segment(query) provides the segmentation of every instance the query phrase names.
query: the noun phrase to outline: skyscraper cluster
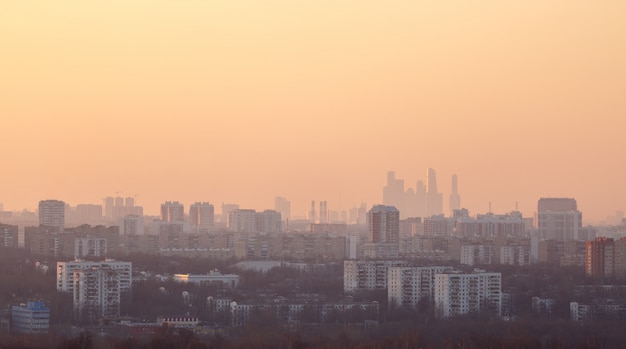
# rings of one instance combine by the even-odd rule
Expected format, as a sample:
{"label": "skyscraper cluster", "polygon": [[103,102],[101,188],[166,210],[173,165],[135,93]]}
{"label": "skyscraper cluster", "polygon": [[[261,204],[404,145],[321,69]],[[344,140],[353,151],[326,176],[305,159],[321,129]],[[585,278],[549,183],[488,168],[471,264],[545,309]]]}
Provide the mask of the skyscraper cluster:
{"label": "skyscraper cluster", "polygon": [[[387,172],[387,184],[383,189],[383,204],[396,207],[399,211],[402,219],[413,217],[426,217],[443,214],[443,194],[438,191],[436,171],[428,167],[427,171],[426,186],[421,180],[416,183],[415,189],[409,188],[405,190],[404,180],[395,178],[395,172],[391,171]],[[452,193],[450,196],[450,214],[455,209],[460,209],[460,196],[458,192],[457,180],[457,176],[453,174],[452,181]]]}
{"label": "skyscraper cluster", "polygon": [[117,222],[121,218],[128,215],[136,215],[140,216],[143,215],[143,207],[135,205],[135,197],[128,197],[124,198],[120,196],[115,197],[107,197],[103,199],[104,205],[104,210],[105,216],[108,221],[112,221]]}

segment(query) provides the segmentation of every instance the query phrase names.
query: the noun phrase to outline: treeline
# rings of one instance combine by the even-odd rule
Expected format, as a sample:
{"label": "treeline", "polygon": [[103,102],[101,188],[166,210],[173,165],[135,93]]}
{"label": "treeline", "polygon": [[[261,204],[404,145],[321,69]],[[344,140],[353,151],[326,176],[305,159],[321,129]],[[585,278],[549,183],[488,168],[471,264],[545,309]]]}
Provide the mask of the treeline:
{"label": "treeline", "polygon": [[115,349],[138,348],[176,349],[180,348],[197,349],[208,348],[231,349],[258,348],[287,349],[368,349],[399,348],[450,349],[454,348],[477,349],[566,348],[587,349],[604,348],[624,348],[626,336],[623,332],[623,326],[609,323],[581,326],[575,323],[559,321],[532,321],[520,320],[511,322],[495,321],[476,321],[470,318],[458,318],[451,320],[442,320],[431,323],[427,326],[416,326],[411,323],[391,323],[368,327],[363,324],[356,324],[348,326],[308,326],[295,329],[257,324],[241,328],[227,334],[218,334],[211,336],[200,336],[187,329],[177,329],[164,326],[148,337],[111,338],[85,332],[70,338],[50,334],[46,336],[25,336],[5,335],[0,337],[0,348],[40,348],[99,349],[110,348]]}

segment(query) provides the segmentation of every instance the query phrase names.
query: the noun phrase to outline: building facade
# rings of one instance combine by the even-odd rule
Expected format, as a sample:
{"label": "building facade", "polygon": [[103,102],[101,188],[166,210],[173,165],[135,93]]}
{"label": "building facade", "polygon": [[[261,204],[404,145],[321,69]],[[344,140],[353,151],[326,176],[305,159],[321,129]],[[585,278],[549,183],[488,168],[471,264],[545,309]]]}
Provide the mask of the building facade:
{"label": "building facade", "polygon": [[16,225],[0,224],[0,248],[4,247],[5,248],[18,248],[18,226]]}
{"label": "building facade", "polygon": [[213,205],[207,202],[196,202],[190,206],[189,217],[190,222],[190,226],[193,232],[208,232],[213,229],[214,224],[215,220],[214,207]]}
{"label": "building facade", "polygon": [[582,213],[577,208],[576,200],[571,198],[541,198],[538,202],[538,214],[537,218],[539,236],[548,240],[565,241],[580,240],[579,232],[582,228]]}
{"label": "building facade", "polygon": [[161,220],[165,222],[185,222],[184,205],[176,201],[167,201],[161,205]]}
{"label": "building facade", "polygon": [[120,315],[120,307],[122,295],[121,284],[124,274],[123,270],[116,269],[106,266],[93,266],[86,268],[73,270],[73,299],[74,319],[81,322],[93,323],[101,318],[112,317],[116,317]]}
{"label": "building facade", "polygon": [[128,262],[118,261],[110,259],[105,259],[104,261],[96,262],[80,260],[76,260],[67,262],[57,262],[57,291],[62,292],[74,293],[74,271],[78,270],[99,269],[103,269],[105,268],[115,270],[119,272],[119,281],[120,291],[124,294],[130,294],[132,283],[132,263]]}
{"label": "building facade", "polygon": [[43,302],[26,302],[28,303],[17,306],[12,306],[11,313],[11,323],[12,331],[17,333],[32,334],[38,334],[47,333],[49,328],[50,310]]}
{"label": "building facade", "polygon": [[388,297],[388,304],[392,307],[416,307],[420,301],[425,300],[432,302],[434,301],[435,281],[435,275],[441,273],[452,272],[454,268],[447,266],[429,266],[427,267],[392,267],[388,268],[388,275],[387,279],[388,283],[387,291]]}
{"label": "building facade", "polygon": [[39,218],[39,224],[45,226],[49,227],[53,227],[61,229],[65,226],[65,202],[57,200],[43,200],[39,202],[38,210]]}
{"label": "building facade", "polygon": [[450,317],[474,313],[478,313],[491,315],[500,317],[501,313],[501,273],[476,272],[467,274],[457,273],[436,274],[435,279],[435,299],[436,315],[439,317]]}
{"label": "building facade", "polygon": [[388,286],[388,269],[391,267],[399,267],[408,266],[408,262],[399,260],[344,260],[344,292],[350,293],[351,292],[369,290],[386,290]]}

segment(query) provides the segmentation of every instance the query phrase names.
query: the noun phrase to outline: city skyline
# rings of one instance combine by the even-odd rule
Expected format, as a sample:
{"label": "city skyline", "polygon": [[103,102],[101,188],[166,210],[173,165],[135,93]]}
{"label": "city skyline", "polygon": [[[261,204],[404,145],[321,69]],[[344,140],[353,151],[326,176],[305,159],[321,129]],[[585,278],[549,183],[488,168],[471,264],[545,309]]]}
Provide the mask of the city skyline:
{"label": "city skyline", "polygon": [[33,5],[26,1],[4,2],[0,16],[1,57],[0,82],[3,164],[0,198],[5,210],[36,209],[39,200],[56,199],[73,204],[96,203],[118,191],[133,198],[153,216],[165,200],[177,200],[188,205],[198,201],[239,204],[243,208],[273,208],[276,195],[291,200],[291,216],[305,216],[311,201],[328,201],[328,209],[347,209],[365,202],[379,205],[386,172],[391,170],[411,184],[424,179],[424,169],[435,168],[447,215],[452,175],[457,174],[462,206],[474,213],[519,211],[532,217],[540,197],[575,197],[586,222],[597,222],[626,209],[622,138],[626,109],[626,45],[625,1],[597,3],[561,0],[548,3],[487,1],[479,3],[361,2],[352,0],[339,3],[277,1],[266,3],[252,1],[171,3],[140,0],[90,3],[63,0]]}
{"label": "city skyline", "polygon": [[[163,209],[173,204],[179,206],[180,212],[186,216],[190,213],[184,208],[199,205],[199,200],[192,200],[188,203],[180,200],[173,200],[161,201],[153,207],[148,206],[147,209],[140,204],[135,207],[136,193],[135,198],[119,196],[115,197],[108,196],[101,199],[100,204],[85,202],[70,202],[58,199],[41,199],[31,212],[39,212],[37,205],[39,209],[44,201],[61,202],[75,209],[87,206],[94,206],[100,210],[102,218],[109,219],[114,222],[123,216],[130,214],[148,215],[163,219]],[[331,201],[330,207],[327,200],[319,201],[319,208],[315,207],[314,220],[321,223],[330,221],[329,213],[334,212],[338,214],[345,213],[360,206],[365,203],[370,207],[383,204],[395,207],[403,214],[402,208],[411,212],[416,211],[409,208],[416,205],[407,202],[413,198],[406,195],[414,195],[415,191],[409,186],[404,186],[405,179],[396,179],[394,171],[387,171],[387,185],[382,187],[382,194],[378,201],[343,204],[339,201]],[[471,215],[487,213],[505,213],[520,211],[526,217],[535,218],[539,211],[537,207],[537,200],[573,200],[560,196],[547,196],[536,198],[533,208],[526,212],[519,209],[519,202],[515,202],[512,207],[501,210],[494,210],[491,202],[487,203],[487,209],[477,211],[461,204],[460,208],[468,209]],[[454,200],[460,201],[458,181],[458,174],[452,174],[451,179],[450,195],[446,192],[436,191],[440,199],[436,204],[440,207],[450,207],[454,194],[457,194]],[[428,214],[429,200],[427,186],[423,184],[428,181],[427,177],[435,175],[435,170],[427,167],[428,171],[425,180],[417,179],[417,186],[424,185],[423,202],[423,215],[415,214],[404,214],[403,218],[414,217],[429,217],[437,214]],[[260,210],[275,209],[277,199],[286,201],[291,208],[291,201],[281,196],[275,196],[267,206],[254,207],[252,206],[246,207],[232,201],[223,201],[220,205],[213,201],[203,203],[210,206],[233,205],[247,209]],[[139,209],[141,213],[130,212],[120,212],[112,217],[108,216],[105,211],[108,204],[112,204],[113,200],[119,201],[115,207],[111,206],[109,210],[122,209],[132,200],[131,207]],[[297,208],[306,207],[302,210],[296,212],[289,218],[311,220],[311,206],[306,203],[295,202]],[[585,224],[605,223],[616,216],[610,214],[602,218],[596,219],[589,219],[585,213]],[[385,195],[389,196],[386,188],[396,185],[394,189],[396,197],[385,200]],[[444,209],[441,213],[448,217],[452,217],[452,212]],[[322,207],[325,208],[326,217],[321,217]],[[624,213],[620,210],[615,210],[614,214]],[[401,200],[401,203],[394,204],[394,200]],[[18,212],[23,209],[13,209],[12,212]],[[435,181],[433,189],[437,190],[437,186]],[[222,210],[214,212],[223,215]],[[313,200],[311,204],[316,205],[317,201]]]}

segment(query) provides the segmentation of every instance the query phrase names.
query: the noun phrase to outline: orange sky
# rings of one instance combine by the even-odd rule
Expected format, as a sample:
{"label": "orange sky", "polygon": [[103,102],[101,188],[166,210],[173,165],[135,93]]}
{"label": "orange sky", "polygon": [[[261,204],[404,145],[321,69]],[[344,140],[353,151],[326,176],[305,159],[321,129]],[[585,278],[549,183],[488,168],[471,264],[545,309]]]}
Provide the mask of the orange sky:
{"label": "orange sky", "polygon": [[0,199],[8,210],[34,209],[41,198],[56,198],[71,203],[99,203],[103,196],[139,194],[138,201],[152,214],[164,200],[179,200],[187,205],[195,201],[230,202],[257,209],[271,208],[276,194],[291,199],[294,215],[303,215],[311,199],[328,200],[330,209],[347,208],[362,201],[380,203],[387,170],[393,170],[411,186],[426,175],[426,167],[435,167],[447,206],[451,174],[458,173],[462,204],[473,213],[485,213],[491,200],[494,212],[512,211],[517,200],[523,213],[532,217],[539,196],[576,197],[585,219],[602,219],[626,208],[626,175],[624,133],[626,122],[626,1],[381,1],[205,0],[172,1],[168,0],[52,1],[9,0],[0,2],[0,144],[2,164]]}

